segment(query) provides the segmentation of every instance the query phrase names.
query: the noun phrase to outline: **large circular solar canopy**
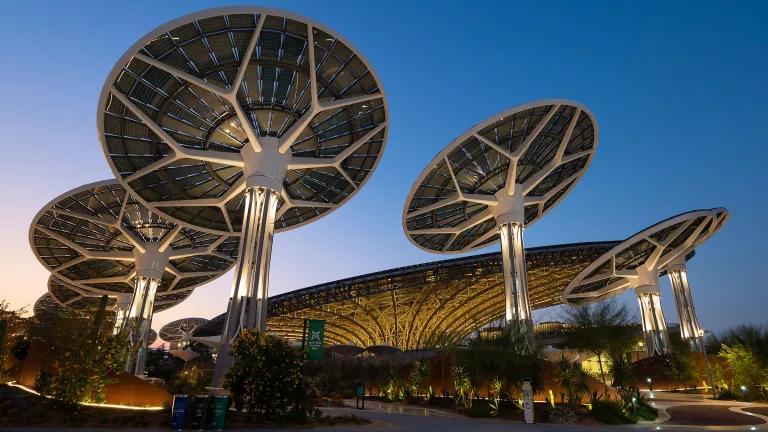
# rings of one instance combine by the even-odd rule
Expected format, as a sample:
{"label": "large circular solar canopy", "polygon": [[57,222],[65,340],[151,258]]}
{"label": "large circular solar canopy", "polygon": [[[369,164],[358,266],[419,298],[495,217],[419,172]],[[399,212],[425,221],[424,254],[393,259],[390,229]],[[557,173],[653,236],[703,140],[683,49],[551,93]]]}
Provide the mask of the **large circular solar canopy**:
{"label": "large circular solar canopy", "polygon": [[82,291],[87,291],[93,295],[127,293],[133,293],[132,280],[135,274],[135,250],[137,246],[150,242],[169,241],[170,258],[165,268],[156,297],[155,307],[159,310],[172,306],[189,296],[192,289],[221,275],[233,265],[237,253],[238,241],[236,237],[216,235],[185,227],[160,217],[141,204],[116,181],[110,180],[88,184],[65,193],[48,203],[35,217],[30,229],[29,238],[33,251],[40,262],[51,271],[56,279]]}
{"label": "large circular solar canopy", "polygon": [[47,292],[37,299],[33,307],[33,314],[40,322],[50,321],[66,315],[68,309],[57,302],[50,293]]}
{"label": "large circular solar canopy", "polygon": [[209,320],[202,318],[185,318],[169,322],[160,329],[160,338],[167,342],[183,342],[188,340],[195,328],[207,322]]}
{"label": "large circular solar canopy", "polygon": [[[56,302],[65,307],[77,310],[94,310],[99,307],[101,296],[84,289],[79,288],[65,282],[53,275],[48,278],[48,292]],[[107,307],[110,308],[116,304],[114,296],[113,298],[108,298]]]}
{"label": "large circular solar canopy", "polygon": [[665,271],[667,266],[676,260],[691,254],[696,247],[705,241],[721,228],[728,218],[728,212],[724,207],[705,210],[697,210],[684,213],[662,221],[647,228],[630,237],[607,252],[587,267],[571,281],[564,291],[563,298],[566,303],[588,303],[610,296],[619,294],[632,286],[634,280],[638,278],[638,270],[642,267],[654,272]]}
{"label": "large circular solar canopy", "polygon": [[591,113],[579,104],[564,99],[531,103],[506,110],[472,127],[452,142],[434,158],[412,187],[403,214],[403,225],[410,241],[420,248],[433,252],[452,253],[466,252],[494,243],[498,238],[493,202],[504,200],[513,193],[522,195],[524,225],[530,225],[557,204],[579,180],[589,165],[598,142],[597,128]]}
{"label": "large circular solar canopy", "polygon": [[[95,310],[99,306],[101,294],[95,293],[87,289],[80,288],[71,284],[65,282],[54,275],[50,275],[48,282],[48,290],[54,300],[63,306],[76,310]],[[178,304],[187,298],[191,294],[191,290],[185,291],[172,291],[159,294],[156,297],[153,308],[154,312],[159,312],[170,308]],[[107,309],[112,310],[117,303],[115,297],[108,297]]]}
{"label": "large circular solar canopy", "polygon": [[275,223],[276,231],[297,227],[330,212],[356,193],[376,167],[386,139],[388,114],[385,98],[376,74],[357,50],[335,33],[303,17],[281,11],[256,7],[237,7],[206,10],[179,18],[147,34],[121,57],[107,79],[99,102],[98,123],[103,150],[115,175],[145,203],[157,208],[172,220],[191,224],[218,233],[238,233],[241,229],[246,181],[243,171],[245,152],[264,149],[259,143],[278,139],[290,158],[282,185]]}

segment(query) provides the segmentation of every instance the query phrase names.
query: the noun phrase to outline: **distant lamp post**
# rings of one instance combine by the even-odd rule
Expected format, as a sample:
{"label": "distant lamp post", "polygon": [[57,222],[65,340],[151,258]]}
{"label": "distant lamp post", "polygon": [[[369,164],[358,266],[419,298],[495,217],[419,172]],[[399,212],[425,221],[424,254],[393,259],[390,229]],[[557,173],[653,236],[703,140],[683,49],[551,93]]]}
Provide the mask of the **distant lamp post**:
{"label": "distant lamp post", "polygon": [[652,383],[652,379],[649,377],[647,377],[646,380],[648,384],[649,388],[649,391],[652,392],[653,390]]}
{"label": "distant lamp post", "polygon": [[740,390],[743,392],[741,393],[746,393],[747,391],[747,387],[745,385],[741,385],[740,388]]}

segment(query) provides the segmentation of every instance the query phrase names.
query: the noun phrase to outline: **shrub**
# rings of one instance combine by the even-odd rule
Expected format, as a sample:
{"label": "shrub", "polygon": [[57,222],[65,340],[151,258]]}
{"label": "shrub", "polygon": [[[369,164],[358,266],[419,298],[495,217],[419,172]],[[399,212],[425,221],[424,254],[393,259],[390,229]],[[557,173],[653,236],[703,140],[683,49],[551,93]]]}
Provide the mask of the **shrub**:
{"label": "shrub", "polygon": [[593,418],[603,423],[610,424],[633,424],[638,421],[627,413],[621,403],[614,401],[595,400],[592,404],[592,409],[591,413]]}
{"label": "shrub", "polygon": [[[39,374],[36,386],[42,395],[53,397],[58,404],[68,407],[73,407],[79,402],[104,402],[104,386],[112,381],[108,375],[121,369],[122,349],[124,342],[122,335],[114,335],[108,325],[100,325],[94,329],[94,321],[89,315],[74,314],[58,317],[54,323],[44,323],[34,327],[31,331],[36,339],[49,350],[43,363],[43,370],[48,372]],[[94,339],[82,337],[90,334]]]}
{"label": "shrub", "polygon": [[292,405],[297,405],[297,395],[301,390],[301,371],[303,356],[301,352],[289,346],[286,340],[257,331],[243,330],[233,342],[231,353],[234,357],[234,364],[225,377],[223,386],[229,390],[236,408],[254,414],[261,419],[276,419],[286,417]]}
{"label": "shrub", "polygon": [[658,416],[658,410],[655,408],[649,405],[644,401],[636,406],[632,413],[636,417],[643,420],[647,421],[651,421],[655,420]]}
{"label": "shrub", "polygon": [[732,346],[723,344],[720,352],[720,356],[725,358],[729,369],[731,373],[734,384],[739,387],[744,386],[746,389],[744,396],[750,399],[757,398],[765,398],[766,394],[765,387],[768,382],[768,373],[756,353],[756,349],[752,347],[739,344]]}

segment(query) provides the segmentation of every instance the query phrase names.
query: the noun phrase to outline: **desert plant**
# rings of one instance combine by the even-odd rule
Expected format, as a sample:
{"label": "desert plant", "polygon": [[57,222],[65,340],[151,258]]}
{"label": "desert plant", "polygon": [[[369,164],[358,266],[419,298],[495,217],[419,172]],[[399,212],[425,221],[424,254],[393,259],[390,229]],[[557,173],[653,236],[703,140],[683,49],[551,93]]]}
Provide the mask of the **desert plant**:
{"label": "desert plant", "polygon": [[523,380],[531,380],[534,391],[542,390],[541,374],[544,364],[540,352],[527,353],[520,348],[524,346],[524,336],[517,333],[512,329],[507,329],[499,336],[494,338],[473,340],[466,348],[454,350],[456,364],[462,367],[468,373],[473,388],[490,383],[493,378],[497,377],[502,381],[503,395],[515,401],[521,397]]}
{"label": "desert plant", "polygon": [[500,414],[501,404],[503,393],[503,381],[497,376],[492,379],[492,380],[489,386],[489,400],[490,412],[492,416],[497,416]]}
{"label": "desert plant", "polygon": [[554,378],[557,384],[565,390],[567,401],[569,405],[574,406],[580,404],[585,394],[589,393],[589,389],[587,385],[587,375],[583,370],[579,364],[570,362],[563,356],[554,364]]}
{"label": "desert plant", "polygon": [[429,377],[431,370],[429,362],[426,360],[418,360],[413,363],[410,375],[410,386],[412,394],[416,396],[424,395],[426,390],[425,385]]}
{"label": "desert plant", "polygon": [[612,299],[586,305],[571,307],[566,309],[563,319],[569,325],[569,329],[566,333],[566,346],[591,353],[597,357],[600,374],[607,395],[608,387],[602,358],[607,355],[618,355],[626,351],[630,346],[634,345],[639,334],[639,329],[635,319],[626,306]]}
{"label": "desert plant", "polygon": [[456,393],[455,404],[461,405],[466,409],[471,408],[474,395],[474,388],[472,384],[469,372],[463,366],[455,366],[451,369],[454,387]]}

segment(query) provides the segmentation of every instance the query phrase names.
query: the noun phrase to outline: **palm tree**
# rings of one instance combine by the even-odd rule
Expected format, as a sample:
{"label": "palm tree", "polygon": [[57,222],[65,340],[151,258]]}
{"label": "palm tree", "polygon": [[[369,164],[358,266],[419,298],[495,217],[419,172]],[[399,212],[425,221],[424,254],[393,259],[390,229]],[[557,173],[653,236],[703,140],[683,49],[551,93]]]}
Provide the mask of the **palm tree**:
{"label": "palm tree", "polygon": [[613,378],[613,385],[620,388],[626,388],[631,387],[634,383],[634,376],[631,369],[631,366],[624,355],[620,355],[616,356],[612,356],[608,367],[609,373]]}
{"label": "palm tree", "polygon": [[639,328],[634,317],[625,305],[612,299],[585,305],[570,307],[565,310],[563,320],[570,325],[566,335],[565,345],[575,349],[589,352],[597,356],[600,375],[607,395],[608,388],[603,365],[602,357],[607,354],[615,356],[620,356],[635,343],[639,332]]}

